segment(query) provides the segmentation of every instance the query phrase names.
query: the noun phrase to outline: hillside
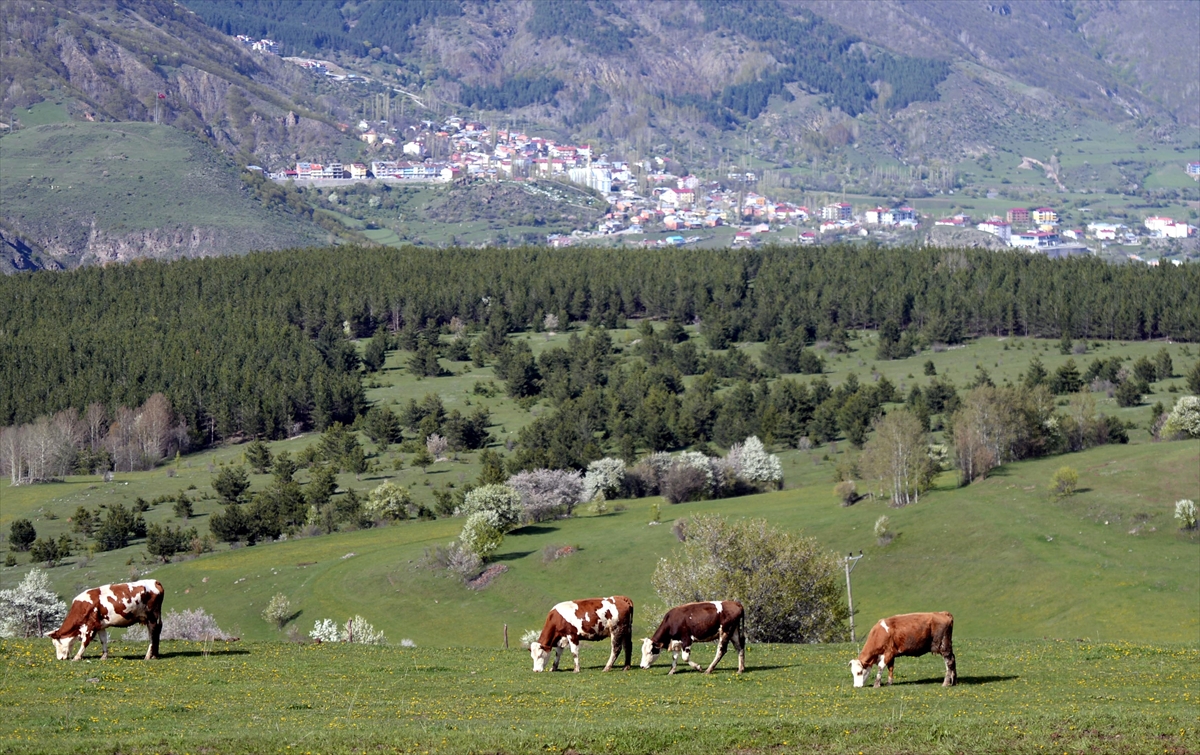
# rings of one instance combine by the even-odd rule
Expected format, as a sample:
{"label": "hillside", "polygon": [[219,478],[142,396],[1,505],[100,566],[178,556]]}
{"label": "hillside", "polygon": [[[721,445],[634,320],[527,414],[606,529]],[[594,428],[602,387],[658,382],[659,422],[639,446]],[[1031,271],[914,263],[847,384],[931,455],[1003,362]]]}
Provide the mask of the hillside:
{"label": "hillside", "polygon": [[5,269],[51,265],[68,267],[149,258],[199,257],[324,243],[324,233],[304,217],[266,208],[247,193],[232,161],[181,130],[144,123],[62,122],[28,128],[0,139],[0,194],[3,198],[3,222],[9,233],[37,251],[39,259],[5,255]]}

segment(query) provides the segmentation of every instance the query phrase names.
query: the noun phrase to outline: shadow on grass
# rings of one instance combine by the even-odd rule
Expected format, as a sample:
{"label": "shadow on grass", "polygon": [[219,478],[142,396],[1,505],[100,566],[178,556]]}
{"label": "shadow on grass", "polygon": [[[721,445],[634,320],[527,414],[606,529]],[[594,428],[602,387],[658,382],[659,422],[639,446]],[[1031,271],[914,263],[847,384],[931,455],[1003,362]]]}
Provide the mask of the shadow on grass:
{"label": "shadow on grass", "polygon": [[534,551],[527,551],[523,552],[514,552],[491,556],[491,560],[496,561],[515,561],[530,555],[534,553]]}
{"label": "shadow on grass", "polygon": [[546,534],[558,531],[558,527],[542,525],[527,525],[511,532],[508,536],[533,535]]}
{"label": "shadow on grass", "polygon": [[[959,675],[957,679],[957,686],[970,685],[978,685],[1017,680],[1020,676],[1004,675],[978,676],[963,676]],[[938,676],[923,679],[908,681],[896,681],[893,686],[912,685],[942,685],[945,676]]]}
{"label": "shadow on grass", "polygon": [[[224,642],[217,643],[208,651],[197,649],[171,651],[166,649],[167,641],[163,641],[164,644],[160,646],[159,661],[176,657],[226,656],[235,655],[251,655],[251,650],[240,648],[226,648]],[[117,659],[133,661],[142,661],[146,655],[144,650],[140,652],[121,653],[110,651],[109,660]],[[98,655],[93,658],[85,655],[84,660],[100,660]]]}

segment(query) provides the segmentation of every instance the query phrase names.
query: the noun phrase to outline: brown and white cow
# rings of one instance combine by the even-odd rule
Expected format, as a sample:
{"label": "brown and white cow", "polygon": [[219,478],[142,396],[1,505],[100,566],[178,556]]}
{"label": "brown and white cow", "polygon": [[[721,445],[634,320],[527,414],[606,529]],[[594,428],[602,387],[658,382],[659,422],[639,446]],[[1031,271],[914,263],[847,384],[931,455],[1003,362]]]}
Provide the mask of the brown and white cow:
{"label": "brown and white cow", "polygon": [[552,648],[556,654],[551,671],[557,671],[564,646],[570,648],[574,661],[574,672],[580,672],[579,645],[581,640],[595,641],[610,637],[612,650],[604,671],[610,671],[617,657],[619,648],[625,651],[625,671],[631,667],[632,643],[633,602],[625,595],[560,602],[549,612],[539,639],[530,646],[534,672],[542,672]]}
{"label": "brown and white cow", "polygon": [[952,646],[953,616],[947,612],[933,612],[897,615],[879,621],[870,631],[862,651],[850,664],[855,687],[862,687],[872,665],[878,664],[874,687],[880,687],[882,670],[885,666],[888,671],[888,684],[892,685],[894,659],[898,656],[920,656],[932,652],[943,656],[946,668],[943,687],[953,686],[957,680],[956,661]]}
{"label": "brown and white cow", "polygon": [[[724,654],[731,640],[738,652],[738,674],[745,671],[745,652],[744,613],[743,606],[738,601],[709,601],[684,604],[669,610],[652,637],[643,639],[641,668],[648,669],[665,647],[672,653],[672,665],[669,674],[674,674],[680,654],[685,663],[697,670],[704,670],[706,674],[710,674]],[[693,642],[706,642],[717,641],[718,645],[715,657],[707,669],[689,659]]]}
{"label": "brown and white cow", "polygon": [[78,639],[82,645],[72,660],[78,661],[93,638],[99,639],[103,649],[101,660],[108,658],[108,637],[106,629],[110,627],[125,627],[140,623],[147,626],[150,642],[145,659],[158,658],[160,636],[162,627],[161,612],[164,593],[162,585],[156,580],[143,580],[134,582],[103,585],[87,590],[75,597],[60,628],[47,634],[54,644],[58,661],[69,658],[72,645]]}

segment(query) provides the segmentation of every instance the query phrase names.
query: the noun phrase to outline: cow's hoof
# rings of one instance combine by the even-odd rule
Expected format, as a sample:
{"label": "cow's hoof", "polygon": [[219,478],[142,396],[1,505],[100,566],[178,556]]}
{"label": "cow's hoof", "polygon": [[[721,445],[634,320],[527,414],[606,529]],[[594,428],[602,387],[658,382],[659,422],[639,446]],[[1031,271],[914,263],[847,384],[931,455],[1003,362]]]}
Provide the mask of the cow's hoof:
{"label": "cow's hoof", "polygon": [[878,689],[882,686],[879,680],[876,680],[873,685],[873,688]]}

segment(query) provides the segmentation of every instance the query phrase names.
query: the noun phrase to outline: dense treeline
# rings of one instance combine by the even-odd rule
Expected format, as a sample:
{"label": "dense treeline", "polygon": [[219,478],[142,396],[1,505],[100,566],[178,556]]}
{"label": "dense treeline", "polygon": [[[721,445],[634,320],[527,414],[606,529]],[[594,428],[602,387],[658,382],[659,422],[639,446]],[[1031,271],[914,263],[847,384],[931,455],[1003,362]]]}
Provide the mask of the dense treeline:
{"label": "dense treeline", "polygon": [[[593,52],[604,55],[614,55],[629,51],[632,46],[629,37],[638,27],[632,25],[628,32],[623,31],[601,16],[596,15],[589,3],[578,0],[534,0],[532,15],[526,24],[527,31],[540,37],[561,36],[585,43]],[[596,4],[601,13],[617,14],[617,10],[610,0],[604,0]]]}
{"label": "dense treeline", "polygon": [[[358,356],[349,338],[370,336],[382,326],[409,339],[457,319],[498,353],[504,334],[540,323],[546,315],[613,328],[625,317],[645,316],[699,323],[709,346],[720,350],[737,341],[769,341],[769,368],[815,372],[820,366],[805,348],[812,341],[844,342],[847,330],[880,326],[932,343],[953,343],[979,333],[1092,338],[1200,340],[1200,267],[1110,266],[1093,259],[1050,260],[1039,255],[973,250],[854,248],[732,250],[431,250],[340,247],[80,270],[58,274],[22,274],[0,280],[0,385],[0,425],[23,424],[70,407],[140,405],[154,392],[163,392],[198,444],[239,434],[281,437],[297,429],[351,421],[365,409]],[[752,380],[755,367],[723,356],[720,373]],[[686,366],[696,357],[674,349],[671,360]]]}
{"label": "dense treeline", "polygon": [[426,20],[440,16],[457,16],[462,14],[461,3],[450,0],[406,0],[402,2],[370,2],[354,7],[356,14],[352,19],[343,16],[343,5],[317,0],[193,0],[187,4],[209,25],[228,35],[245,34],[256,38],[270,37],[283,46],[287,54],[333,50],[365,52],[365,42],[380,48],[387,46],[392,53],[409,52],[413,47],[413,35],[416,27]]}
{"label": "dense treeline", "polygon": [[[872,108],[900,109],[915,101],[937,101],[937,87],[948,75],[951,67],[944,61],[910,58],[873,50],[869,57],[857,44],[862,41],[806,10],[793,17],[775,2],[760,0],[741,3],[724,0],[706,0],[700,4],[704,13],[706,30],[730,29],[762,44],[781,64],[780,68],[749,82],[727,86],[715,99],[723,108],[751,119],[761,114],[772,94],[791,98],[784,85],[797,81],[812,91],[824,94],[826,106],[839,108],[848,115],[855,116]],[[706,109],[706,114],[717,125],[728,126],[728,117]]]}
{"label": "dense treeline", "polygon": [[501,85],[462,85],[459,100],[468,107],[492,110],[506,110],[550,102],[564,85],[560,79],[545,76],[533,77],[518,76],[505,80]]}

